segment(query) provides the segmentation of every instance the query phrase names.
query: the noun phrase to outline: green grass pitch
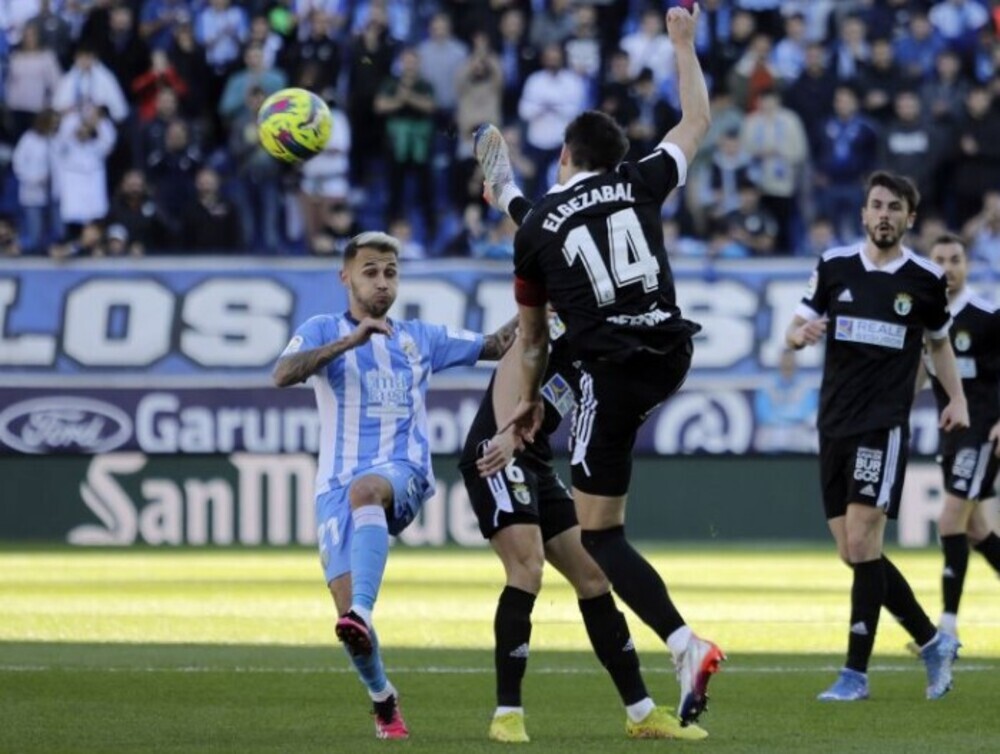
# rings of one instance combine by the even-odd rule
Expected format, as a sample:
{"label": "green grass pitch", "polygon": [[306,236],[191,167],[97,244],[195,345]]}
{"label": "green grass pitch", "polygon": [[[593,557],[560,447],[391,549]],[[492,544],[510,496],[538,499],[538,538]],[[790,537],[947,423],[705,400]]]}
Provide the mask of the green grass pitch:
{"label": "green grass pitch", "polygon": [[[498,752],[504,748],[484,738],[493,703],[492,617],[503,573],[490,552],[393,550],[376,618],[391,678],[400,690],[412,737],[404,743],[374,740],[366,695],[332,636],[333,612],[313,550],[106,551],[10,549],[0,550],[0,753],[221,752]],[[904,652],[905,633],[884,612],[871,673],[873,699],[862,704],[834,705],[815,703],[814,695],[831,682],[844,654],[848,613],[849,571],[838,563],[831,548],[644,547],[694,630],[721,643],[730,658],[711,686],[712,704],[702,720],[711,737],[699,743],[626,741],[623,712],[609,680],[590,653],[572,592],[553,571],[538,601],[524,698],[532,743],[522,749],[539,752],[632,752],[666,748],[726,752],[991,752],[1000,750],[1000,581],[973,552],[960,623],[963,652],[952,693],[938,703],[923,700],[923,666]],[[647,628],[628,615],[651,692],[659,703],[675,705],[678,692],[666,651]],[[939,554],[932,550],[892,554],[934,618],[939,610]]]}

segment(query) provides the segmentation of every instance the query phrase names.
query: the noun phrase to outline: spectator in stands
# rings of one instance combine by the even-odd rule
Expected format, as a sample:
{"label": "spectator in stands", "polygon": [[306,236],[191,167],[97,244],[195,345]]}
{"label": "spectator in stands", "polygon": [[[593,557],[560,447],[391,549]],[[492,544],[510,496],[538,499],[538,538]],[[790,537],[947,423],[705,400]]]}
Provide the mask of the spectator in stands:
{"label": "spectator in stands", "polygon": [[636,107],[635,115],[629,123],[626,132],[630,141],[629,150],[625,159],[636,160],[648,155],[665,134],[680,121],[679,113],[662,98],[657,89],[653,72],[649,68],[641,70],[631,89],[632,101]]}
{"label": "spectator in stands", "polygon": [[100,108],[92,106],[70,111],[63,115],[55,138],[55,162],[56,182],[59,187],[60,220],[64,229],[64,239],[71,240],[77,238],[86,224],[104,219],[108,211],[108,195],[106,179],[106,161],[113,148],[116,137],[116,129]]}
{"label": "spectator in stands", "polygon": [[[243,54],[244,68],[233,72],[227,80],[218,109],[219,113],[227,127],[233,126],[239,121],[247,117],[248,91],[259,88],[267,96],[287,86],[287,78],[284,72],[275,68],[268,69],[264,65],[263,49],[258,45],[248,45]],[[249,114],[256,115],[256,109]]]}
{"label": "spectator in stands", "polygon": [[388,78],[382,83],[374,103],[375,112],[384,118],[387,138],[387,151],[389,194],[387,221],[403,215],[407,178],[412,175],[416,182],[416,202],[423,214],[425,238],[432,239],[437,233],[437,206],[432,182],[431,159],[435,105],[433,88],[420,74],[420,59],[414,48],[405,48],[400,56],[400,75]]}
{"label": "spectator in stands", "polygon": [[[230,0],[210,0],[195,16],[194,33],[207,67],[207,79],[205,87],[205,104],[212,106],[213,133],[221,134],[225,125],[214,104],[221,101],[223,91],[230,74],[238,68],[242,47],[248,36],[249,29],[246,11],[238,5],[233,5]],[[242,96],[236,101],[242,104]]]}
{"label": "spectator in stands", "polygon": [[354,212],[350,205],[346,203],[341,203],[326,207],[327,215],[318,232],[311,240],[309,248],[312,253],[319,256],[334,255],[341,255],[350,239],[363,230],[356,220]]}
{"label": "spectator in stands", "polygon": [[299,187],[301,205],[307,243],[318,234],[332,207],[346,204],[350,197],[350,169],[349,158],[352,142],[352,133],[346,114],[339,108],[334,100],[329,101],[332,122],[331,135],[322,152],[302,165]]}
{"label": "spectator in stands", "polygon": [[153,120],[157,115],[159,93],[164,90],[170,90],[179,100],[188,93],[188,86],[171,63],[165,51],[158,49],[151,52],[151,64],[149,70],[141,74],[132,81],[130,88],[135,101],[138,120],[141,125]]}
{"label": "spectator in stands", "polygon": [[110,254],[114,254],[117,247],[123,245],[125,253],[136,256],[144,255],[148,251],[172,246],[174,241],[172,221],[149,190],[143,172],[139,170],[129,170],[123,177],[112,200],[110,210],[106,220],[107,229],[106,234]]}
{"label": "spectator in stands", "polygon": [[859,112],[858,97],[849,85],[841,85],[836,88],[834,99],[834,114],[826,123],[820,135],[814,180],[816,189],[815,199],[820,211],[831,219],[840,238],[856,238],[859,234],[859,220],[857,207],[863,203],[862,180],[874,169],[877,156],[878,139],[875,127]]}
{"label": "spectator in stands", "polygon": [[936,206],[937,193],[936,178],[941,162],[949,148],[942,127],[923,114],[921,99],[914,90],[904,89],[896,94],[894,100],[894,118],[880,133],[878,163],[881,168],[911,178],[920,192],[922,206]]}
{"label": "spectator in stands", "polygon": [[18,200],[21,210],[21,247],[28,254],[41,252],[62,236],[60,214],[58,210],[59,192],[56,180],[56,144],[55,137],[58,127],[58,116],[53,110],[44,110],[37,114],[31,128],[19,138],[12,155],[12,168],[18,182]]}
{"label": "spectator in stands", "polygon": [[729,213],[724,219],[731,238],[744,247],[755,257],[769,256],[778,251],[777,244],[779,233],[779,225],[773,214],[762,206],[762,196],[759,188],[752,180],[744,179],[738,187],[740,205],[737,209]]}
{"label": "spectator in stands", "polygon": [[536,49],[542,50],[554,45],[561,45],[572,34],[573,22],[571,10],[572,0],[544,0],[544,7],[533,14],[529,36],[531,45]]}
{"label": "spectator in stands", "polygon": [[39,114],[50,106],[52,96],[63,73],[55,54],[51,49],[41,48],[37,28],[29,25],[24,30],[20,44],[11,54],[8,61],[4,103],[11,116],[12,138],[16,140],[29,128]]}
{"label": "spectator in stands", "polygon": [[195,189],[195,177],[203,161],[202,153],[196,144],[192,143],[188,125],[182,120],[176,119],[169,122],[165,131],[163,146],[149,153],[146,162],[146,173],[157,197],[164,209],[173,217],[178,217],[188,203]]}
{"label": "spectator in stands", "polygon": [[536,167],[535,180],[526,193],[531,197],[539,197],[548,186],[549,170],[560,154],[565,128],[574,117],[587,107],[587,92],[583,81],[578,75],[564,67],[563,51],[559,44],[549,44],[542,52],[542,68],[529,76],[525,84],[519,106],[519,116],[523,120],[526,131],[526,150]]}
{"label": "spectator in stands", "polygon": [[400,245],[399,256],[400,260],[418,260],[425,259],[427,255],[425,246],[414,238],[413,229],[408,219],[404,217],[396,217],[388,224],[388,233],[399,241]]}
{"label": "spectator in stands", "polygon": [[152,50],[160,50],[165,51],[170,47],[174,28],[181,23],[191,23],[190,0],[144,0],[141,5],[139,32],[140,36]]}
{"label": "spectator in stands", "polygon": [[964,56],[969,55],[976,43],[978,31],[990,22],[989,11],[977,0],[939,0],[931,9],[929,13],[930,22],[951,48],[959,52]]}
{"label": "spectator in stands", "polygon": [[867,29],[864,20],[859,15],[850,15],[843,19],[838,30],[837,40],[833,47],[833,62],[832,67],[839,81],[850,81],[856,78],[861,72],[863,67],[870,57],[870,50],[867,40]]}
{"label": "spectator in stands", "polygon": [[449,257],[473,258],[479,256],[479,250],[487,244],[488,234],[488,229],[484,219],[483,203],[479,202],[471,202],[465,206],[462,216],[462,225],[458,233],[446,242],[443,249],[443,255]]}
{"label": "spectator in stands", "polygon": [[348,66],[348,92],[347,111],[351,126],[353,142],[351,174],[353,184],[360,187],[371,181],[371,163],[376,156],[381,154],[384,140],[383,118],[374,112],[374,101],[382,83],[390,76],[397,42],[390,37],[384,12],[377,6],[373,6],[367,22],[362,29],[352,40]]}
{"label": "spectator in stands", "polygon": [[636,79],[644,69],[650,70],[658,88],[668,80],[676,78],[675,59],[673,46],[665,30],[663,13],[659,8],[649,7],[641,13],[638,30],[621,38],[620,47],[628,54],[630,63],[630,75]]}
{"label": "spectator in stands", "polygon": [[563,42],[566,54],[567,67],[581,77],[586,83],[590,95],[596,94],[603,65],[603,53],[597,21],[597,9],[591,5],[578,5],[573,14],[574,24],[572,34]]}
{"label": "spectator in stands", "polygon": [[325,92],[335,88],[341,71],[343,54],[339,43],[333,35],[333,16],[319,8],[313,8],[309,15],[308,34],[304,39],[294,38],[287,41],[278,55],[277,64],[297,86],[305,86],[316,92]]}
{"label": "spectator in stands", "polygon": [[969,243],[969,251],[972,258],[987,262],[995,277],[1000,271],[1000,188],[989,191],[985,194],[981,211],[967,221],[963,227],[963,234]]}
{"label": "spectator in stands", "polygon": [[474,248],[474,258],[508,261],[513,260],[513,239],[518,226],[508,214],[504,213],[496,221],[489,224],[485,241]]}
{"label": "spectator in stands", "polygon": [[126,227],[119,224],[112,224],[107,226],[104,233],[104,242],[102,251],[94,254],[94,256],[100,256],[119,257],[124,256],[141,257],[144,253],[143,247],[139,244],[133,242]]}
{"label": "spectator in stands", "polygon": [[954,126],[961,117],[969,83],[962,75],[960,58],[953,51],[945,49],[937,56],[934,75],[922,85],[921,96],[924,102],[924,110],[937,121],[949,126]]}
{"label": "spectator in stands", "polygon": [[803,244],[795,251],[796,255],[813,258],[817,258],[830,249],[854,240],[855,239],[841,239],[837,237],[833,224],[830,219],[823,215],[816,215],[809,223]]}
{"label": "spectator in stands", "polygon": [[815,429],[815,421],[818,410],[819,392],[815,384],[803,378],[797,369],[796,352],[787,348],[781,355],[778,374],[769,384],[758,389],[754,396],[754,416],[756,425],[754,443],[754,450],[765,453],[816,453],[818,449],[818,435]]}
{"label": "spectator in stands", "polygon": [[965,115],[958,129],[958,151],[952,190],[954,205],[953,227],[960,227],[981,211],[984,193],[1000,188],[1000,111],[995,107],[991,91],[980,85],[975,85],[969,90],[965,104]]}
{"label": "spectator in stands", "polygon": [[[744,55],[756,31],[756,23],[752,14],[745,11],[729,8],[727,0],[723,0],[716,16],[716,25],[712,27],[715,31],[716,42],[702,53],[705,57],[707,74],[712,82],[712,91],[716,93],[727,89],[727,81],[729,73],[738,60]],[[732,19],[728,22],[728,28],[725,24],[727,16]]]}
{"label": "spectator in stands", "polygon": [[195,181],[196,194],[194,201],[189,204],[183,213],[182,251],[189,252],[207,251],[211,252],[228,251],[235,251],[241,248],[242,242],[240,220],[235,209],[220,193],[220,177],[212,168],[202,168],[197,174]]}
{"label": "spectator in stands", "polygon": [[736,104],[747,113],[757,109],[759,96],[763,91],[777,88],[778,80],[776,71],[771,63],[772,41],[770,37],[764,34],[755,34],[746,50],[730,71],[727,80],[727,87]]}
{"label": "spectator in stands", "polygon": [[802,73],[785,92],[783,98],[784,104],[798,115],[806,132],[810,147],[810,155],[818,156],[822,130],[826,122],[833,114],[833,102],[837,81],[834,73],[827,64],[825,48],[819,43],[810,43],[806,49],[805,66]]}
{"label": "spectator in stands", "polygon": [[501,109],[502,105],[503,75],[499,60],[490,48],[488,35],[484,32],[478,32],[473,36],[471,54],[456,76],[456,86],[458,94],[456,118],[458,142],[455,154],[456,161],[451,188],[456,200],[455,206],[464,206],[464,189],[474,172],[480,171],[473,153],[473,131],[482,123],[503,123]]}
{"label": "spectator in stands", "polygon": [[73,65],[61,78],[56,88],[52,103],[53,108],[62,113],[102,108],[114,123],[119,123],[125,119],[129,111],[128,104],[122,90],[113,74],[102,63],[98,62],[94,48],[83,43],[77,47]]}
{"label": "spectator in stands", "polygon": [[269,255],[277,254],[280,246],[279,226],[281,199],[281,184],[280,163],[268,154],[261,146],[256,121],[256,115],[265,98],[265,90],[253,84],[246,92],[245,106],[233,120],[229,138],[229,151],[234,164],[234,172],[231,196],[241,222],[243,243],[255,250],[260,250]]}
{"label": "spectator in stands", "polygon": [[168,59],[178,75],[187,85],[188,91],[182,103],[182,112],[186,118],[207,121],[207,109],[210,72],[202,50],[196,40],[191,22],[187,20],[176,24],[173,28],[173,37],[168,48]]}
{"label": "spectator in stands", "polygon": [[638,106],[632,93],[632,87],[633,77],[629,73],[630,59],[628,53],[620,49],[609,52],[607,70],[601,85],[598,97],[598,109],[614,118],[617,123],[628,132],[630,125],[638,115]]}
{"label": "spectator in stands", "polygon": [[924,10],[917,8],[912,11],[906,31],[895,39],[895,59],[906,74],[917,79],[927,79],[935,70],[936,58],[947,46],[945,41],[934,28]]}
{"label": "spectator in stands", "polygon": [[894,100],[896,93],[916,83],[895,63],[893,44],[888,38],[872,40],[870,59],[857,78],[855,85],[859,94],[862,112],[874,122],[883,127],[893,116]]}
{"label": "spectator in stands", "polygon": [[807,137],[801,121],[793,111],[782,106],[780,94],[773,88],[761,90],[756,111],[749,114],[743,123],[740,134],[741,148],[751,159],[756,183],[762,193],[762,204],[778,223],[776,250],[781,253],[789,253],[801,232],[796,234],[794,226],[798,219],[797,200],[801,189],[804,167],[809,156]]}
{"label": "spectator in stands", "polygon": [[139,136],[140,154],[136,156],[135,166],[147,166],[151,154],[157,151],[163,151],[166,146],[166,134],[170,123],[176,120],[182,120],[188,128],[190,143],[201,149],[204,141],[200,128],[200,124],[192,122],[182,116],[179,110],[178,95],[171,89],[160,89],[156,96],[156,108],[153,118],[146,123],[139,124]]}
{"label": "spectator in stands", "polygon": [[517,8],[507,8],[500,17],[497,49],[503,76],[502,111],[502,123],[508,123],[516,118],[523,86],[529,74],[533,72],[537,64],[537,50],[527,42],[524,12]]}
{"label": "spectator in stands", "polygon": [[15,257],[20,255],[21,251],[16,227],[13,219],[5,215],[0,215],[0,257]]}
{"label": "spectator in stands", "polygon": [[454,121],[455,111],[458,104],[458,92],[456,86],[456,72],[462,70],[469,57],[469,48],[453,35],[451,19],[447,13],[439,12],[434,15],[430,21],[428,38],[417,47],[420,66],[420,77],[431,85],[433,93],[437,126],[444,128],[450,127]]}
{"label": "spectator in stands", "polygon": [[50,247],[49,254],[53,259],[63,259],[69,257],[96,258],[105,256],[104,235],[104,229],[101,221],[91,221],[80,226],[78,231],[74,231],[72,236]]}
{"label": "spectator in stands", "polygon": [[739,187],[752,179],[750,177],[751,158],[741,147],[739,131],[734,129],[723,133],[713,151],[708,184],[710,189],[711,202],[708,208],[710,217],[716,221],[721,219],[740,208]]}
{"label": "spectator in stands", "polygon": [[[258,14],[250,18],[248,37],[244,47],[252,45],[260,47],[262,52],[263,66],[266,69],[281,67],[278,62],[278,57],[284,46],[284,39],[272,29],[266,15]],[[321,14],[325,20],[327,14]]]}
{"label": "spectator in stands", "polygon": [[801,74],[805,67],[807,46],[805,18],[801,13],[793,13],[785,16],[784,23],[784,36],[774,46],[771,62],[782,86],[787,86],[796,80]]}
{"label": "spectator in stands", "polygon": [[117,4],[107,8],[98,7],[91,11],[80,37],[93,46],[98,58],[114,75],[120,89],[124,92],[130,91],[132,82],[150,67],[150,53],[149,49],[138,33],[132,8],[123,4]]}
{"label": "spectator in stands", "polygon": [[30,19],[25,26],[25,30],[32,28],[37,34],[40,48],[52,50],[56,55],[61,68],[67,68],[72,62],[73,36],[73,31],[68,21],[59,13],[53,10],[53,0],[40,0],[37,14]]}

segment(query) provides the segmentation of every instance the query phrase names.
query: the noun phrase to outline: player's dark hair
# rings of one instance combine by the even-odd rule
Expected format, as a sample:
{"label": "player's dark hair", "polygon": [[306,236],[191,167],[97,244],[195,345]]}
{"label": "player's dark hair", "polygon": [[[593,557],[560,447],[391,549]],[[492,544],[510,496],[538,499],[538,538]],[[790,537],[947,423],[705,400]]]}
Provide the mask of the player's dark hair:
{"label": "player's dark hair", "polygon": [[612,170],[621,162],[629,148],[629,141],[623,129],[611,116],[597,110],[588,110],[577,116],[566,128],[564,142],[575,166],[584,170]]}
{"label": "player's dark hair", "polygon": [[908,177],[885,171],[876,171],[869,176],[865,192],[865,202],[866,206],[873,188],[882,187],[887,189],[894,195],[904,200],[907,204],[909,213],[916,212],[920,199],[919,193],[914,183]]}
{"label": "player's dark hair", "polygon": [[960,235],[949,230],[938,235],[933,241],[930,248],[940,245],[955,244],[960,246],[964,255],[968,256],[968,250],[964,238]]}
{"label": "player's dark hair", "polygon": [[359,234],[350,239],[344,250],[344,261],[347,262],[355,258],[360,248],[372,248],[381,252],[390,252],[399,257],[400,245],[399,240],[388,234],[377,231],[367,231]]}

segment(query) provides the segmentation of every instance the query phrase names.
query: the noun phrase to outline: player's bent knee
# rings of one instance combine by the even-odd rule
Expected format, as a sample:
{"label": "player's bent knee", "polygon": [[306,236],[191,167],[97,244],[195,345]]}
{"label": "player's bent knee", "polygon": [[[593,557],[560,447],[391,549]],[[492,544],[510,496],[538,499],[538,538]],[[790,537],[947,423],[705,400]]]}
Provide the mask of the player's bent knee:
{"label": "player's bent knee", "polygon": [[373,476],[367,476],[354,481],[351,485],[349,495],[350,504],[352,509],[368,505],[379,505],[386,507],[391,501],[391,488],[387,497],[386,491],[389,483],[379,477]]}

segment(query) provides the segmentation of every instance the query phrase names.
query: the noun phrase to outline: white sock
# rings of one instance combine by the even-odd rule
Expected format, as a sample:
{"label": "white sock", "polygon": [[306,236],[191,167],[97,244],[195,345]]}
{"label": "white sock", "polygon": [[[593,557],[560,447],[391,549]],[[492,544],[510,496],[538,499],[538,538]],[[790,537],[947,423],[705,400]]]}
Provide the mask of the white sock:
{"label": "white sock", "polygon": [[944,612],[939,619],[938,628],[944,632],[953,635],[957,635],[957,614]]}
{"label": "white sock", "polygon": [[371,611],[367,608],[352,603],[350,610],[362,618],[367,626],[371,627]]}
{"label": "white sock", "polygon": [[687,625],[683,625],[668,636],[666,642],[668,648],[676,660],[687,648],[693,635],[692,631]]}
{"label": "white sock", "polygon": [[375,702],[382,702],[397,694],[395,687],[388,681],[386,687],[380,692],[369,692],[370,698]]}
{"label": "white sock", "polygon": [[523,716],[524,712],[523,707],[519,706],[498,706],[495,711],[494,718],[511,713],[516,713]]}
{"label": "white sock", "polygon": [[639,722],[644,719],[655,709],[655,705],[652,699],[648,696],[643,699],[633,704],[626,706],[626,710],[629,720],[635,723]]}

